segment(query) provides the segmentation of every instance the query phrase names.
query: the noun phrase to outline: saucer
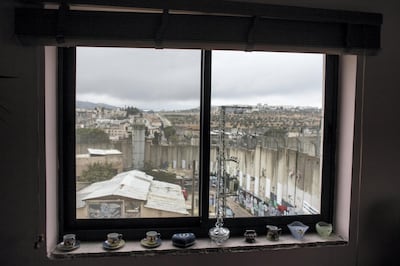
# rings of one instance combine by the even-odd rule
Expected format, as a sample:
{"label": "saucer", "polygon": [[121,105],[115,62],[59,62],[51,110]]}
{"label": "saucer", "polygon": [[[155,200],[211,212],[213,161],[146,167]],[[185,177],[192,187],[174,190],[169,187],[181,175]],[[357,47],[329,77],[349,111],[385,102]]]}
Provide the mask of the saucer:
{"label": "saucer", "polygon": [[157,239],[157,241],[153,243],[148,242],[146,238],[145,238],[140,241],[141,245],[147,248],[155,248],[161,245],[162,242],[161,239]]}
{"label": "saucer", "polygon": [[109,245],[107,241],[104,241],[103,244],[103,248],[107,250],[115,250],[121,248],[125,245],[125,241],[122,239],[121,239],[118,245]]}
{"label": "saucer", "polygon": [[80,247],[80,241],[77,240],[73,246],[66,246],[65,247],[64,242],[62,242],[58,244],[57,244],[56,248],[58,249],[56,250],[65,251],[71,251],[76,249]]}

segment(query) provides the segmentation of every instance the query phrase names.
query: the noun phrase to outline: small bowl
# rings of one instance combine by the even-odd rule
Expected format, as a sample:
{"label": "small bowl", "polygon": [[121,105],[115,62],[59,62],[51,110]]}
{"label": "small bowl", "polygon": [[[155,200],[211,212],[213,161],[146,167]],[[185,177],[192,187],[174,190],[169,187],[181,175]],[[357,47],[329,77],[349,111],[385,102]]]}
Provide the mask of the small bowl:
{"label": "small bowl", "polygon": [[245,240],[246,242],[250,243],[254,243],[256,240],[257,234],[255,230],[246,230],[244,234]]}
{"label": "small bowl", "polygon": [[315,227],[318,234],[322,237],[329,237],[332,232],[333,227],[332,224],[321,221],[317,223],[316,223]]}
{"label": "small bowl", "polygon": [[295,221],[287,225],[293,237],[298,240],[302,240],[304,236],[304,235],[309,228],[310,227],[298,221]]}

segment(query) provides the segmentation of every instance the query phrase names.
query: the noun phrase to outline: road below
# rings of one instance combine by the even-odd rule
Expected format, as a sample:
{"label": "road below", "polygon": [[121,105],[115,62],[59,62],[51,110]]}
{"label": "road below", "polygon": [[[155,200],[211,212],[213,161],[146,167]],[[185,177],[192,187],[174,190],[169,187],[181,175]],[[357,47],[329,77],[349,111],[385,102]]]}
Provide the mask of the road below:
{"label": "road below", "polygon": [[233,197],[228,197],[227,200],[227,206],[232,209],[232,210],[234,213],[236,218],[239,217],[252,217],[252,216],[247,210],[242,207],[236,202],[235,202]]}

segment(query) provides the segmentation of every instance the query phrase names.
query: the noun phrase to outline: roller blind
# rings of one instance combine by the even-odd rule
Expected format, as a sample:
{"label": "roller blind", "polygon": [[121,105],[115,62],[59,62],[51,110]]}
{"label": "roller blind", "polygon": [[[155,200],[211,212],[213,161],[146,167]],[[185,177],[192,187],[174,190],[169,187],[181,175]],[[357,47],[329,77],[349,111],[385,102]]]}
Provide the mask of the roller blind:
{"label": "roller blind", "polygon": [[146,1],[96,0],[46,1],[36,0],[35,6],[15,8],[15,32],[23,44],[67,46],[71,47],[80,45],[87,46],[122,46],[168,48],[189,48],[212,49],[291,51],[361,54],[375,54],[380,48],[380,30],[382,22],[382,14],[336,10],[332,10],[223,1]]}

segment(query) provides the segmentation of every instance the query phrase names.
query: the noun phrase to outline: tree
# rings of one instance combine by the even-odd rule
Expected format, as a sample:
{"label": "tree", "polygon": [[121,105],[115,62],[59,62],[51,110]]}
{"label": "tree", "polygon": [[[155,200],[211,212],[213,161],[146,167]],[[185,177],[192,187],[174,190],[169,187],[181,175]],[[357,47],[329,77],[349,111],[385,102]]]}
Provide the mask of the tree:
{"label": "tree", "polygon": [[152,144],[157,145],[160,143],[161,136],[160,133],[159,134],[156,130],[154,133],[154,137],[152,141]]}
{"label": "tree", "polygon": [[138,108],[130,106],[129,106],[127,107],[126,108],[127,116],[131,115],[135,115],[140,113],[140,110]]}
{"label": "tree", "polygon": [[81,177],[80,179],[81,181],[90,182],[90,183],[108,180],[117,174],[117,169],[114,169],[112,164],[110,163],[101,163],[95,162],[97,163],[90,164],[87,169],[82,171]]}
{"label": "tree", "polygon": [[176,178],[176,174],[161,170],[149,169],[145,171],[146,173],[147,174],[154,177],[154,180],[171,183],[178,184],[180,184],[179,180]]}
{"label": "tree", "polygon": [[287,135],[287,130],[286,130],[282,128],[271,128],[269,129],[264,132],[264,136],[275,137],[286,137]]}
{"label": "tree", "polygon": [[108,134],[100,129],[94,128],[78,128],[76,131],[76,143],[79,144],[91,144],[110,143]]}
{"label": "tree", "polygon": [[168,141],[171,141],[173,136],[177,135],[176,134],[176,130],[175,128],[171,126],[168,126],[164,128],[164,135]]}

